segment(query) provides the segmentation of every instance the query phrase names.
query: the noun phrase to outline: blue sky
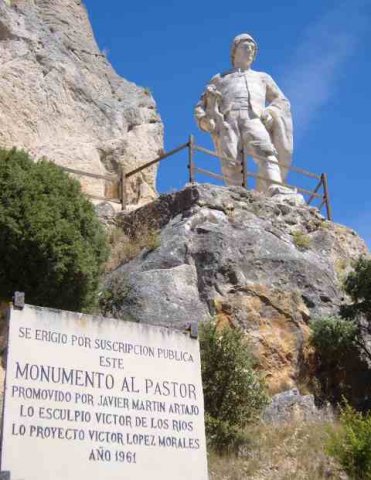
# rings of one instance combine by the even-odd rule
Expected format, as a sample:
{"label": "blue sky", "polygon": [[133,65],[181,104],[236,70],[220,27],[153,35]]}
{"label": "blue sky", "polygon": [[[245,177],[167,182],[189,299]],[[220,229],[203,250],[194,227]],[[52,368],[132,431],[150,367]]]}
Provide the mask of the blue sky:
{"label": "blue sky", "polygon": [[[198,131],[193,119],[193,109],[207,81],[215,74],[230,68],[230,43],[236,34],[250,32],[258,42],[259,53],[253,69],[269,72],[291,101],[294,118],[295,138],[294,164],[318,173],[328,172],[334,220],[354,228],[371,244],[371,18],[371,0],[281,0],[219,2],[207,0],[182,2],[174,0],[157,0],[153,2],[124,2],[116,0],[85,0],[99,46],[105,51],[117,72],[125,78],[151,90],[165,125],[165,147],[170,149],[185,141],[190,133],[195,134],[198,144],[211,147],[209,136]],[[187,182],[186,157],[181,155],[165,161],[159,169],[158,190],[164,192],[180,188]],[[214,160],[200,158],[200,164],[214,170],[217,166]],[[297,178],[291,177],[291,182],[295,183]]]}

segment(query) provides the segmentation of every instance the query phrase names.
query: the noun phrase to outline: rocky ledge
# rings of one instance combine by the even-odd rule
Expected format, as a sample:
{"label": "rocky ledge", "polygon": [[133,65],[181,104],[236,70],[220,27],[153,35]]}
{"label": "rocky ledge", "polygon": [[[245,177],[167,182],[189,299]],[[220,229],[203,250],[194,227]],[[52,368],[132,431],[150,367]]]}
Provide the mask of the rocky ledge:
{"label": "rocky ledge", "polygon": [[119,214],[115,223],[133,240],[154,231],[158,232],[158,242],[128,262],[121,265],[108,276],[107,282],[121,281],[125,283],[124,293],[119,308],[119,315],[126,319],[181,328],[212,317],[222,324],[238,325],[247,332],[260,366],[266,377],[271,394],[297,387],[310,372],[313,353],[308,345],[309,322],[312,318],[336,313],[344,295],[341,286],[342,278],[350,270],[352,261],[368,251],[365,243],[350,229],[325,220],[316,208],[295,205],[291,200],[268,198],[261,194],[238,187],[221,187],[194,184],[176,193],[162,196],[157,200],[133,212]]}

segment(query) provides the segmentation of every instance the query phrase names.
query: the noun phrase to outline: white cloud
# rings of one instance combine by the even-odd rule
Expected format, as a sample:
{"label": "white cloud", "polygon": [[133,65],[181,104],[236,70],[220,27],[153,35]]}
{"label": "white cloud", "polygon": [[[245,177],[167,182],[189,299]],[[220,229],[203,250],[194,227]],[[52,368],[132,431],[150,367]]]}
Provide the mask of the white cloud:
{"label": "white cloud", "polygon": [[317,113],[327,102],[336,90],[336,83],[338,78],[351,56],[355,54],[357,46],[367,28],[369,20],[365,7],[370,6],[370,0],[349,0],[340,4],[334,9],[329,11],[303,33],[303,37],[298,46],[291,64],[287,66],[283,84],[284,90],[293,105],[296,131],[300,136],[312,121]]}

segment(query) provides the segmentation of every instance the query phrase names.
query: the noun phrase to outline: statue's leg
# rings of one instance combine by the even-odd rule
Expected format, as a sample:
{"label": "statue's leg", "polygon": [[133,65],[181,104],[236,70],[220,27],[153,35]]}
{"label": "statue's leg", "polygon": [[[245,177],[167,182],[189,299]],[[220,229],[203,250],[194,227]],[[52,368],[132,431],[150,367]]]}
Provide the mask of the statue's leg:
{"label": "statue's leg", "polygon": [[258,175],[263,178],[257,179],[256,189],[259,191],[267,191],[271,185],[279,184],[282,183],[282,178],[275,149],[271,140],[268,132],[262,122],[257,118],[255,119],[250,119],[244,123],[244,142],[246,150],[254,159],[258,166]]}
{"label": "statue's leg", "polygon": [[217,143],[215,142],[218,155],[228,157],[228,160],[221,157],[221,169],[227,186],[241,186],[243,182],[242,168],[239,153],[239,135],[237,122],[234,113],[230,113],[227,118],[226,122],[226,126],[219,134]]}
{"label": "statue's leg", "polygon": [[267,174],[264,168],[261,164],[261,162],[258,162],[254,157],[254,159],[259,166],[258,173],[259,178],[256,179],[256,190],[260,192],[265,192],[268,190],[269,186],[267,179],[266,181],[267,175]]}
{"label": "statue's leg", "polygon": [[259,176],[263,177],[266,179],[261,181],[264,182],[264,190],[262,189],[259,191],[267,191],[271,185],[282,184],[282,179],[281,172],[279,168],[277,157],[275,155],[271,155],[266,152],[261,152],[258,148],[256,152],[251,155],[254,157],[254,155],[259,166]]}

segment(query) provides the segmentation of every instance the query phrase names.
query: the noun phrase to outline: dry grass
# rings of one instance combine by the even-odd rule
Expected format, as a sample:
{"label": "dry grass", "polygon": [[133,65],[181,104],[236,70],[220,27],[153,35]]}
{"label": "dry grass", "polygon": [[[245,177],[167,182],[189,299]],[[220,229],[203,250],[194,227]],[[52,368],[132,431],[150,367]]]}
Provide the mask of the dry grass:
{"label": "dry grass", "polygon": [[306,234],[300,231],[296,231],[292,233],[293,241],[293,242],[297,248],[305,250],[310,248],[312,242],[310,237]]}
{"label": "dry grass", "polygon": [[150,230],[143,228],[137,232],[135,238],[128,237],[120,228],[114,227],[108,233],[108,237],[110,248],[110,255],[105,267],[106,272],[110,272],[114,270],[119,266],[133,259],[144,249],[153,250],[159,247],[160,243],[160,236],[158,231]]}
{"label": "dry grass", "polygon": [[247,433],[251,443],[246,447],[244,454],[238,457],[228,456],[221,457],[213,453],[209,454],[209,464],[210,480],[304,480],[343,479],[347,478],[336,463],[324,453],[325,446],[329,424],[317,423],[293,423],[279,426],[260,425],[250,428]]}

